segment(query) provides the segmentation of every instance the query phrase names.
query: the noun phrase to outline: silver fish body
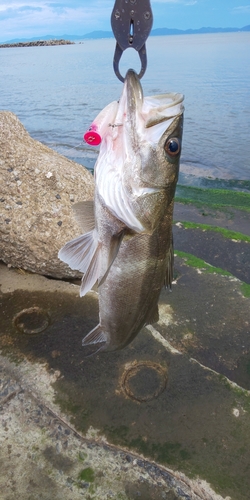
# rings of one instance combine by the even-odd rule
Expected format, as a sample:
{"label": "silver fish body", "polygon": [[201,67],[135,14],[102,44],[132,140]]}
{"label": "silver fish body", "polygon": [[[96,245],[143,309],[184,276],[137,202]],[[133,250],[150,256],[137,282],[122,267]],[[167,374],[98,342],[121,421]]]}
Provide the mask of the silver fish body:
{"label": "silver fish body", "polygon": [[130,69],[126,76],[123,92],[119,103],[112,103],[96,119],[103,137],[100,153],[95,168],[95,193],[94,208],[88,203],[79,204],[76,208],[76,216],[87,233],[66,244],[59,253],[59,257],[73,268],[84,272],[81,290],[83,296],[97,280],[99,284],[99,325],[83,339],[83,345],[97,344],[98,349],[113,350],[121,349],[131,342],[144,325],[158,321],[158,302],[161,289],[164,283],[171,284],[173,260],[172,233],[172,222],[174,195],[178,177],[181,146],[183,115],[182,96],[178,94],[170,94],[144,99],[140,82],[134,71]]}
{"label": "silver fish body", "polygon": [[[173,203],[168,209],[168,217],[163,217],[152,234],[125,233],[117,255],[104,282],[99,287],[99,311],[100,322],[98,326],[90,335],[94,339],[105,341],[105,349],[112,350],[121,349],[131,342],[144,325],[158,321],[158,299],[167,274],[171,266],[172,252],[172,229],[171,224]],[[108,265],[111,234],[106,233],[103,242],[103,263],[101,271],[101,277],[105,272]],[[85,337],[83,345],[87,344],[89,339]],[[102,211],[102,203],[100,203],[100,211]],[[120,230],[124,229],[121,225]]]}

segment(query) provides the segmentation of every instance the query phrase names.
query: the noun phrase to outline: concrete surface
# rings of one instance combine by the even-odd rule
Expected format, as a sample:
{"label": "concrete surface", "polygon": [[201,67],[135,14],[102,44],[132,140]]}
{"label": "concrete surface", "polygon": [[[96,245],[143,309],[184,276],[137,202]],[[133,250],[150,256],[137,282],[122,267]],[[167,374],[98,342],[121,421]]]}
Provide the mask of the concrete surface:
{"label": "concrete surface", "polygon": [[[69,499],[137,499],[248,500],[250,488],[250,336],[250,298],[243,294],[242,282],[233,276],[226,276],[197,262],[194,268],[185,256],[177,256],[175,262],[176,279],[172,293],[163,289],[160,302],[160,321],[143,329],[133,343],[122,351],[86,357],[89,352],[81,348],[81,339],[98,323],[98,296],[94,290],[80,300],[78,285],[50,279],[0,266],[1,302],[0,342],[1,346],[0,434],[1,446],[0,498],[4,500]],[[180,228],[178,238],[180,243],[185,230]],[[221,257],[220,268],[224,269]]]}

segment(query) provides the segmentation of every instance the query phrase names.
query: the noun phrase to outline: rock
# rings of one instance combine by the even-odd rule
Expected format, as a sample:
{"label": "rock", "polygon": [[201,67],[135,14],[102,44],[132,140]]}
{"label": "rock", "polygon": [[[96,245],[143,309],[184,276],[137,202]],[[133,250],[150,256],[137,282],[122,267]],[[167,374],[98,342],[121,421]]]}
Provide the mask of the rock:
{"label": "rock", "polygon": [[51,40],[40,40],[27,42],[9,43],[4,44],[0,44],[0,48],[4,48],[23,47],[44,46],[66,45],[74,44],[76,43],[69,40],[60,39],[60,40],[53,39]]}
{"label": "rock", "polygon": [[32,272],[57,278],[80,277],[80,273],[73,271],[65,264],[60,261],[57,256],[59,249],[68,241],[81,234],[81,230],[73,217],[72,204],[83,200],[92,199],[94,190],[94,181],[92,175],[82,166],[69,160],[37,141],[32,139],[17,117],[12,112],[0,111],[0,255],[0,259],[10,266],[24,269]]}

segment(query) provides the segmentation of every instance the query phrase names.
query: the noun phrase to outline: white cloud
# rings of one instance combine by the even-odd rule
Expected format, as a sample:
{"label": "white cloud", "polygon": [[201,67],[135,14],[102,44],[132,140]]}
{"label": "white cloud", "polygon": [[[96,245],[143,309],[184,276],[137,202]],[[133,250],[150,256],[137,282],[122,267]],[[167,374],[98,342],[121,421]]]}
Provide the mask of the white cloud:
{"label": "white cloud", "polygon": [[250,3],[249,5],[234,7],[232,11],[233,13],[240,14],[250,14]]}
{"label": "white cloud", "polygon": [[74,33],[83,34],[89,31],[102,28],[103,21],[107,16],[107,10],[111,12],[107,7],[107,3],[111,3],[111,1],[98,1],[87,2],[85,7],[83,1],[73,0],[68,7],[66,0],[48,2],[33,0],[17,0],[13,1],[11,0],[6,3],[0,5],[0,31],[2,40],[7,40],[14,37],[17,38],[28,36],[30,37],[54,33],[55,35]]}

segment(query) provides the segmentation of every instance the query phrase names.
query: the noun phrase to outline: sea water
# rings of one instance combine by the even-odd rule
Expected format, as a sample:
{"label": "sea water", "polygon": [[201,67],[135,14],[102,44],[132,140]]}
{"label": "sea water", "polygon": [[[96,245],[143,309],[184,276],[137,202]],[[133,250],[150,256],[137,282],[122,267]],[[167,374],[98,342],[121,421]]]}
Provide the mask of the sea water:
{"label": "sea water", "polygon": [[[200,177],[214,177],[226,179],[250,179],[250,32],[150,37],[147,42],[148,65],[146,73],[141,81],[145,96],[169,92],[179,92],[185,95],[185,111],[183,144],[181,162],[181,172]],[[0,49],[0,109],[9,110],[16,114],[32,136],[67,157],[92,169],[98,154],[98,149],[84,143],[82,137],[100,110],[110,102],[119,99],[122,89],[122,84],[116,77],[113,71],[114,38],[113,39],[89,40],[73,45]],[[138,54],[130,48],[123,55],[120,64],[121,74],[125,75],[127,69],[131,67],[137,71],[141,70]]]}

